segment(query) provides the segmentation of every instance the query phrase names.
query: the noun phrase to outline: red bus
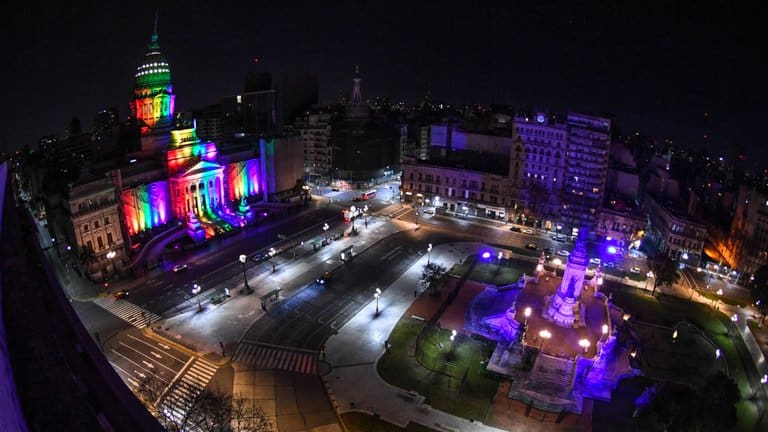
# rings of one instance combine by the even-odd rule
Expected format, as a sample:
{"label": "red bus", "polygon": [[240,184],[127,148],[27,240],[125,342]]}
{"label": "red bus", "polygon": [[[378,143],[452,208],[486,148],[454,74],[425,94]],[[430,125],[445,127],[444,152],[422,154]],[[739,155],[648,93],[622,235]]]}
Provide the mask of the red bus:
{"label": "red bus", "polygon": [[376,190],[374,189],[372,190],[370,190],[362,194],[361,196],[363,200],[367,200],[375,198],[376,194]]}

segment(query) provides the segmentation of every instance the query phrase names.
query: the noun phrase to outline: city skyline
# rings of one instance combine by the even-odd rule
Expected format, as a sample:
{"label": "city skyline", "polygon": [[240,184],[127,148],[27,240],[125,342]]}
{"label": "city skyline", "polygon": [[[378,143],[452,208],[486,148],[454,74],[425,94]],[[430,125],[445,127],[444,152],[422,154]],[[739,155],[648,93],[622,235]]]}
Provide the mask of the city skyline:
{"label": "city skyline", "polygon": [[[749,150],[759,149],[761,87],[754,86],[761,71],[755,57],[760,32],[755,24],[767,12],[764,5],[753,8],[733,6],[689,8],[679,2],[652,10],[600,1],[582,9],[571,5],[495,5],[467,10],[458,4],[425,5],[344,3],[332,9],[310,4],[214,7],[191,2],[181,9],[160,5],[158,31],[162,47],[172,67],[180,112],[219,102],[221,97],[241,92],[245,74],[250,71],[319,73],[321,103],[331,103],[341,93],[349,94],[355,63],[361,66],[364,98],[380,96],[415,104],[428,92],[434,100],[452,103],[509,104],[559,112],[567,109],[614,114],[621,132],[638,131],[694,149],[702,147],[728,157],[733,144],[741,143]],[[10,58],[6,81],[17,83],[8,90],[16,105],[5,107],[1,135],[8,149],[21,147],[49,134],[62,135],[73,115],[79,117],[87,131],[97,110],[117,105],[122,119],[126,118],[131,85],[130,74],[140,62],[152,31],[155,7],[117,6],[108,10],[85,6],[45,8],[33,5],[13,12]],[[750,160],[765,164],[765,152],[756,152]]]}

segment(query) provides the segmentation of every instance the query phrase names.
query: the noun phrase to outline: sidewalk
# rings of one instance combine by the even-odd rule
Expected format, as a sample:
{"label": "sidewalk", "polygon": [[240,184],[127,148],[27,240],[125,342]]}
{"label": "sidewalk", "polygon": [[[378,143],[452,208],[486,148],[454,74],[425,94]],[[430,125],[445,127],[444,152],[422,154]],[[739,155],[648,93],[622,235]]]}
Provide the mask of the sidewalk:
{"label": "sidewalk", "polygon": [[[501,431],[478,422],[474,422],[434,409],[421,403],[422,397],[416,398],[404,397],[408,390],[394,387],[381,380],[376,369],[376,362],[384,351],[384,344],[395,325],[413,301],[413,288],[417,286],[421,268],[428,258],[422,257],[394,283],[384,290],[379,301],[380,314],[375,317],[375,305],[373,301],[339,330],[338,334],[330,338],[326,344],[327,360],[334,369],[324,378],[332,398],[340,412],[359,411],[380,416],[385,421],[404,427],[411,421],[438,430],[463,431]],[[464,243],[452,245],[436,246],[431,253],[431,261],[440,263],[449,268],[461,258],[478,251],[482,245],[478,243]]]}

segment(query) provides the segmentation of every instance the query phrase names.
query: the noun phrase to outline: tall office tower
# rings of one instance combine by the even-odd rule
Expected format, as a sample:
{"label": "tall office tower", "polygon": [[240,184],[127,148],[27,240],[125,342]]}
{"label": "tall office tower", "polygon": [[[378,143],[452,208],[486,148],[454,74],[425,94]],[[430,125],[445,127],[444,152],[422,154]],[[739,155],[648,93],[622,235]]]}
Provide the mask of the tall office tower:
{"label": "tall office tower", "polygon": [[568,139],[568,148],[565,167],[565,174],[561,218],[564,230],[570,230],[571,236],[576,236],[582,227],[588,228],[592,233],[595,229],[599,211],[602,206],[605,195],[605,188],[607,176],[611,134],[611,120],[607,118],[576,113],[568,113],[567,117]]}

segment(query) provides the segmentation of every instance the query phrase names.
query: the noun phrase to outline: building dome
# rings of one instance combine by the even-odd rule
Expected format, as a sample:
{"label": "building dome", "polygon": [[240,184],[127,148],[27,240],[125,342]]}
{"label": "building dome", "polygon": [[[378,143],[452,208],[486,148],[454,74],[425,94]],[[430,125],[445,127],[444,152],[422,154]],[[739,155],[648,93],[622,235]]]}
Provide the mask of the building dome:
{"label": "building dome", "polygon": [[149,51],[147,52],[145,61],[138,67],[135,75],[136,81],[136,86],[137,90],[145,88],[148,89],[160,87],[171,87],[171,75],[170,66],[162,55],[160,51],[157,34],[153,34],[149,46]]}

